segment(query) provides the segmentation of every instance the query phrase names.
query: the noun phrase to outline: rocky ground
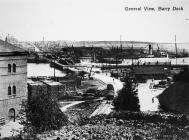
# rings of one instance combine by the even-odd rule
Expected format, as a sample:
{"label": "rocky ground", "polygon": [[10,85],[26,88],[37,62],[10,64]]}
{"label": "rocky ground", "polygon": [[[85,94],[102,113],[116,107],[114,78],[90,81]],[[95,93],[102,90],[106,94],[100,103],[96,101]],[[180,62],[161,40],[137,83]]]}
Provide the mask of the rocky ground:
{"label": "rocky ground", "polygon": [[[70,121],[69,125],[63,127],[59,130],[54,130],[42,133],[43,134],[37,134],[36,140],[54,140],[58,139],[63,140],[97,140],[101,139],[106,140],[151,140],[189,140],[189,120],[188,116],[180,114],[167,113],[159,112],[128,112],[119,111],[121,112],[113,111],[108,115],[104,115],[90,116],[105,100],[91,100],[93,101],[88,101],[69,107],[65,112],[68,116]],[[20,140],[19,136],[16,140]]]}
{"label": "rocky ground", "polygon": [[147,114],[139,113],[124,112],[120,113],[112,113],[109,115],[103,115],[97,116],[87,119],[82,120],[82,123],[78,125],[71,125],[62,127],[62,129],[45,133],[38,135],[39,140],[43,140],[47,139],[49,140],[53,140],[58,138],[66,140],[77,140],[84,139],[91,140],[95,139],[97,140],[101,139],[110,140],[122,140],[126,139],[141,140],[143,139],[148,140],[176,140],[180,139],[187,140],[189,139],[188,126],[188,121],[185,116],[181,115],[171,115],[155,113],[156,114]]}
{"label": "rocky ground", "polygon": [[[177,139],[188,140],[189,138],[189,117],[185,115],[181,114],[168,113],[160,112],[130,112],[120,111],[122,112],[113,111],[108,115],[104,115],[90,116],[105,100],[92,100],[94,101],[89,101],[81,103],[71,107],[65,112],[69,117],[71,124],[67,126],[63,126],[60,130],[50,131],[52,132],[47,132],[38,135],[38,139],[43,140],[55,140],[59,138],[63,140],[81,140],[79,139],[87,140],[91,140],[95,139],[97,140],[101,139],[108,140],[151,140],[179,140]],[[111,104],[109,100],[106,104]]]}

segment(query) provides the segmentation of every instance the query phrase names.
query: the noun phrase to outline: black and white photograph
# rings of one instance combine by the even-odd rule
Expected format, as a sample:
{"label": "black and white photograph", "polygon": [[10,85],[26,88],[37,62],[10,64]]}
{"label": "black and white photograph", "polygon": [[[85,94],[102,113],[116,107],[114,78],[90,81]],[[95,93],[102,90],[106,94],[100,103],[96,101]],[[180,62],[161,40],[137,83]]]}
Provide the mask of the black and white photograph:
{"label": "black and white photograph", "polygon": [[0,0],[0,140],[189,140],[189,0]]}

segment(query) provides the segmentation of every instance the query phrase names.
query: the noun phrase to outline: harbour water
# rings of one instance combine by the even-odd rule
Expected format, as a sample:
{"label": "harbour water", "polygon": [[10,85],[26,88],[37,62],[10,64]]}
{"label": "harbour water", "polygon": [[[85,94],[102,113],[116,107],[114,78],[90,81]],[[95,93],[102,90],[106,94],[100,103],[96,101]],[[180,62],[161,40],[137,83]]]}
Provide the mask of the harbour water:
{"label": "harbour water", "polygon": [[[49,64],[44,64],[42,63],[38,64],[32,63],[28,63],[27,66],[27,73],[28,71],[27,75],[28,77],[35,76],[54,76],[54,68],[51,68]],[[59,70],[55,70],[55,76],[64,76],[67,75],[63,72]]]}

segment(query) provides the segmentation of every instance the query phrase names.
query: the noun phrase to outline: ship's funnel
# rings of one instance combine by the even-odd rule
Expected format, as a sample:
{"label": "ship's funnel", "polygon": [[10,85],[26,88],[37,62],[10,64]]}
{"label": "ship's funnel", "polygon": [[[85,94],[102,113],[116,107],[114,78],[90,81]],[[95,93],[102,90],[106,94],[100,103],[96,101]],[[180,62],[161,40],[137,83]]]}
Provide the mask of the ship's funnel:
{"label": "ship's funnel", "polygon": [[149,55],[152,55],[153,51],[153,48],[151,44],[149,44]]}

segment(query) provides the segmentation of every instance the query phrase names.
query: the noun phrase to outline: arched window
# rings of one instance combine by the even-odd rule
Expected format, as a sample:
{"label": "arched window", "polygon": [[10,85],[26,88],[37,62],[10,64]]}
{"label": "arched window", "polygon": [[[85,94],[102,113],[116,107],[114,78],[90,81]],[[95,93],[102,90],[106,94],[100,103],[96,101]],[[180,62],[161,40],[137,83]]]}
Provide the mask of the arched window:
{"label": "arched window", "polygon": [[11,95],[11,86],[9,86],[8,89],[8,95]]}
{"label": "arched window", "polygon": [[8,71],[10,74],[11,70],[11,64],[8,64]]}
{"label": "arched window", "polygon": [[13,89],[13,95],[16,95],[16,86],[14,84]]}
{"label": "arched window", "polygon": [[16,64],[13,64],[13,72],[16,72]]}

